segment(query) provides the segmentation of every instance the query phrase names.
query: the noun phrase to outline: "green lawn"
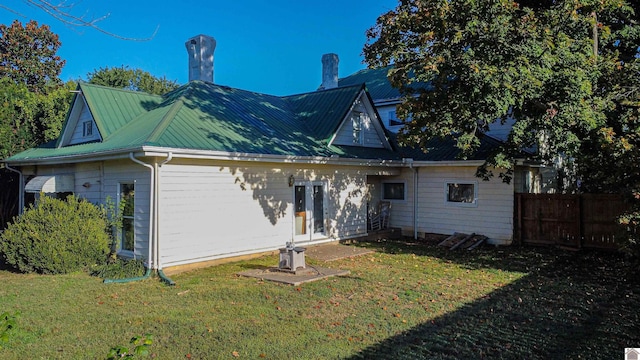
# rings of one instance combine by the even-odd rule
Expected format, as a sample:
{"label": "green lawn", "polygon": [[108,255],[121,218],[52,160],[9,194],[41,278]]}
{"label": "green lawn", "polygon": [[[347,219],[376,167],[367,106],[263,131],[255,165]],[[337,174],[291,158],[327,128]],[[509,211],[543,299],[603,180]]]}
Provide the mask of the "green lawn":
{"label": "green lawn", "polygon": [[511,358],[543,359],[558,358],[623,359],[624,347],[640,347],[640,283],[635,276],[625,274],[630,264],[619,255],[590,252],[572,252],[543,248],[502,248],[486,247],[472,251],[449,251],[430,244],[408,244],[396,242],[381,242],[357,245],[375,247],[377,253],[318,265],[351,270],[350,276],[322,280],[296,287],[235,276],[237,272],[258,266],[271,266],[277,263],[276,256],[218,266],[173,276],[178,286],[169,287],[154,279],[124,284],[103,284],[100,279],[81,274],[62,276],[23,275],[0,270],[0,312],[20,313],[15,330],[0,351],[0,359],[104,359],[112,347],[126,345],[132,337],[148,333],[153,335],[152,354],[156,359],[408,359]]}

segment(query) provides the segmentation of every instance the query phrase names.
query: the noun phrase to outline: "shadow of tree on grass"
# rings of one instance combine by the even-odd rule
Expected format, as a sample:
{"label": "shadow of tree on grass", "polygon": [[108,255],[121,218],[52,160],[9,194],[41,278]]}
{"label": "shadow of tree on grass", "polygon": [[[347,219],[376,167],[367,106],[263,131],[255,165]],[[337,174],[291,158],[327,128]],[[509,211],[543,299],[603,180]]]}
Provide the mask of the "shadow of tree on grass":
{"label": "shadow of tree on grass", "polygon": [[387,252],[411,252],[417,255],[427,255],[462,264],[471,268],[487,268],[527,272],[526,276],[451,312],[399,334],[364,350],[351,359],[562,359],[571,358],[604,359],[623,358],[624,347],[633,347],[640,343],[640,281],[627,273],[629,261],[619,254],[588,252],[577,253],[545,248],[485,248],[470,252],[455,252],[443,249],[432,244],[408,246],[403,244],[374,243],[363,245]]}

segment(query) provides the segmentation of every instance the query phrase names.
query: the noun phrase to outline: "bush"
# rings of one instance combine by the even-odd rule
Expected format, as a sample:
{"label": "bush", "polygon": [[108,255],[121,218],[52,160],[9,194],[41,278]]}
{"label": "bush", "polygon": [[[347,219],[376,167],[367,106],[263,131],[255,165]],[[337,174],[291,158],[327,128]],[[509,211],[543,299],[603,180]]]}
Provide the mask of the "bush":
{"label": "bush", "polygon": [[81,270],[90,265],[105,262],[110,249],[110,236],[107,229],[108,224],[104,210],[88,202],[71,195],[65,201],[42,195],[35,205],[30,206],[24,213],[15,219],[0,236],[0,253],[8,264],[23,272],[36,272],[46,274],[61,274]]}

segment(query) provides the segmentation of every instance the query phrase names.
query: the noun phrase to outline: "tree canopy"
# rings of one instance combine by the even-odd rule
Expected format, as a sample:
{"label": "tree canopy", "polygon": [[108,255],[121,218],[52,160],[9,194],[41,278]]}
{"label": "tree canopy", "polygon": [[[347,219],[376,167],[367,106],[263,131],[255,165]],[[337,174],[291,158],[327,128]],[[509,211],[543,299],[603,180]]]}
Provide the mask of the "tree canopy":
{"label": "tree canopy", "polygon": [[119,67],[101,68],[88,74],[88,82],[94,84],[137,91],[147,92],[151,94],[162,95],[177,88],[179,85],[174,81],[169,80],[164,77],[157,77],[152,75],[148,72],[140,69],[131,69],[125,66]]}
{"label": "tree canopy", "polygon": [[14,20],[10,26],[0,23],[0,77],[9,77],[13,82],[25,84],[30,91],[41,93],[46,93],[46,86],[56,86],[60,84],[59,75],[65,63],[56,53],[61,45],[58,36],[51,31],[47,25],[38,26],[37,22],[32,20],[23,26],[18,20]]}
{"label": "tree canopy", "polygon": [[[605,190],[600,182],[610,174],[628,171],[615,160],[623,159],[625,164],[637,163],[638,157],[629,158],[631,152],[638,152],[638,91],[640,71],[637,55],[640,44],[640,6],[636,1],[614,0],[488,0],[401,0],[396,8],[382,15],[367,33],[368,41],[364,48],[365,61],[372,67],[390,66],[388,77],[393,86],[399,88],[403,98],[397,114],[407,122],[399,140],[404,144],[423,145],[432,137],[455,137],[461,150],[471,151],[479,144],[478,134],[506,121],[514,121],[509,138],[502,150],[487,161],[486,165],[494,165],[507,170],[500,174],[507,180],[511,177],[514,158],[523,156],[523,151],[539,145],[539,151],[533,157],[545,162],[560,154],[567,159],[575,159],[580,171],[597,171],[582,177],[584,185]],[[480,175],[492,176],[485,166],[480,169]],[[624,185],[638,187],[638,183]]]}

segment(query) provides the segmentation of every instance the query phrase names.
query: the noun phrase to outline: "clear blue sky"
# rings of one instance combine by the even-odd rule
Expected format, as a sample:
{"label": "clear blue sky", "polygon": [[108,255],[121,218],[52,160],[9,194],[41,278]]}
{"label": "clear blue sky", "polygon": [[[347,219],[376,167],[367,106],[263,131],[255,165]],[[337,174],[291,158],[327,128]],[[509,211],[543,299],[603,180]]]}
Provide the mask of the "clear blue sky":
{"label": "clear blue sky", "polygon": [[218,43],[215,52],[215,83],[253,91],[276,95],[289,95],[315,90],[321,81],[321,55],[330,52],[337,53],[340,59],[339,77],[346,76],[365,67],[361,53],[366,40],[365,31],[372,26],[379,15],[394,8],[397,0],[328,0],[322,1],[300,0],[295,1],[275,0],[266,1],[252,0],[203,1],[127,0],[98,0],[68,1],[76,4],[71,13],[96,18],[109,14],[108,18],[99,23],[102,28],[122,36],[143,38],[151,35],[158,26],[158,32],[152,40],[144,42],[119,40],[89,28],[70,28],[35,7],[13,0],[8,6],[26,16],[20,16],[0,8],[0,23],[9,24],[15,19],[25,23],[32,19],[50,26],[53,32],[59,35],[62,45],[57,54],[67,61],[61,75],[63,80],[86,79],[87,73],[100,68],[124,65],[145,70],[156,76],[164,76],[181,84],[188,81],[187,55],[184,43],[188,38],[200,34],[212,35]]}

